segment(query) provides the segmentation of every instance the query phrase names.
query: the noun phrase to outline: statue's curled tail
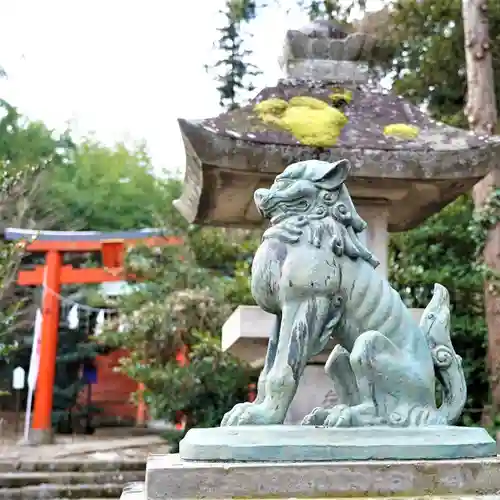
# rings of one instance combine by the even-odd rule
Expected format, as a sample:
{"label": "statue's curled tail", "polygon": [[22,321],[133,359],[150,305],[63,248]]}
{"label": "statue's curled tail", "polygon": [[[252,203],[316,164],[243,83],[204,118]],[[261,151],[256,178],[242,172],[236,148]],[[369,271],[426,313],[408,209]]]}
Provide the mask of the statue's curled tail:
{"label": "statue's curled tail", "polygon": [[465,378],[462,366],[462,359],[455,351],[452,344],[450,334],[450,303],[448,291],[445,287],[439,284],[435,284],[433,297],[425,309],[420,322],[420,327],[425,334],[430,348],[437,378],[442,387],[442,402],[438,412],[449,425],[456,422],[460,416],[466,403],[467,391]]}

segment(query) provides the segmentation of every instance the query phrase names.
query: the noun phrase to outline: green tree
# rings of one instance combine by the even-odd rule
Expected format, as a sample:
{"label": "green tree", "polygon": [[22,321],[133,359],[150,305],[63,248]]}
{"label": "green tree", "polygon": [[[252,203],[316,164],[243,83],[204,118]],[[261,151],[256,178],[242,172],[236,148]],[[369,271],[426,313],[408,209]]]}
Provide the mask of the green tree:
{"label": "green tree", "polygon": [[[120,143],[113,147],[108,147],[93,139],[87,139],[76,146],[71,164],[54,169],[44,181],[43,198],[38,205],[38,215],[57,210],[58,216],[51,224],[40,226],[44,229],[115,231],[156,227],[160,216],[166,216],[169,222],[168,230],[177,232],[187,226],[171,203],[180,195],[180,183],[172,179],[163,180],[155,177],[150,158],[143,143],[129,149]],[[54,389],[53,425],[60,433],[74,430],[73,425],[87,414],[94,414],[96,410],[78,402],[78,396],[85,384],[80,373],[83,364],[91,361],[104,350],[102,345],[88,336],[88,329],[82,328],[74,330],[69,329],[65,318],[61,318],[59,330],[60,341],[56,367],[56,377]],[[95,286],[80,287],[65,287],[64,295],[76,290],[80,292],[80,303],[95,297]],[[95,322],[93,315],[81,323]]]}
{"label": "green tree", "polygon": [[[58,137],[42,123],[29,121],[19,114],[16,108],[5,101],[0,99],[0,230],[10,227],[34,228],[38,219],[37,205],[41,195],[41,185],[53,169],[59,168],[63,169],[71,163],[73,144],[68,134],[64,134]],[[23,301],[15,286],[17,272],[23,256],[24,243],[1,241],[0,249],[0,342],[18,327]]]}
{"label": "green tree", "polygon": [[[37,207],[43,194],[42,184],[53,169],[66,167],[71,164],[72,159],[73,143],[67,133],[58,136],[42,123],[30,121],[21,115],[16,108],[5,101],[0,99],[0,232],[10,227],[34,228],[40,219]],[[9,363],[14,358],[13,349],[17,355],[22,346],[19,333],[32,328],[34,311],[28,307],[32,297],[31,292],[25,289],[21,290],[16,286],[17,273],[25,255],[24,249],[26,242],[11,242],[3,240],[0,243],[0,382],[2,386],[10,384],[11,370]],[[47,206],[46,216],[53,220],[49,210]]]}
{"label": "green tree", "polygon": [[224,19],[224,25],[217,29],[221,36],[214,46],[222,56],[212,67],[206,66],[207,70],[214,71],[217,84],[217,89],[220,95],[220,106],[229,109],[234,109],[238,107],[243,92],[255,90],[251,79],[260,73],[255,65],[250,62],[251,51],[245,47],[245,38],[242,32],[242,26],[250,22],[256,16],[257,3],[253,0],[227,0],[221,13]]}
{"label": "green tree", "polygon": [[[364,27],[377,35],[380,41],[385,43],[390,49],[380,67],[383,73],[393,75],[395,92],[406,97],[416,104],[426,106],[431,115],[440,120],[461,127],[467,126],[463,111],[466,97],[466,79],[464,33],[461,6],[461,0],[442,0],[438,2],[430,0],[400,0],[391,3],[391,7],[365,18]],[[488,14],[497,99],[500,98],[500,4],[496,2],[488,2]]]}
{"label": "green tree", "polygon": [[[56,206],[59,218],[49,229],[70,230],[88,230],[111,231],[138,229],[156,227],[160,216],[165,217],[176,227],[185,227],[185,223],[171,203],[180,193],[180,183],[170,179],[163,180],[154,175],[152,162],[143,143],[131,148],[119,143],[114,147],[108,147],[93,139],[87,139],[77,146],[72,164],[68,167],[55,169],[44,186],[45,199],[49,201],[52,211]],[[40,212],[45,209],[41,205]]]}
{"label": "green tree", "polygon": [[346,1],[334,0],[290,0],[286,2],[279,0],[264,1],[254,0],[226,0],[223,10],[221,11],[223,24],[218,30],[220,37],[214,44],[219,58],[213,66],[207,66],[207,70],[212,71],[218,84],[217,89],[220,96],[220,104],[224,109],[236,109],[247,94],[255,89],[253,82],[254,78],[261,73],[256,65],[251,63],[252,51],[247,47],[248,39],[252,37],[251,29],[253,20],[265,9],[270,6],[277,6],[281,8],[290,8],[297,4],[308,15],[310,19],[323,18],[336,21],[345,25],[355,6],[363,11],[366,7],[366,0],[350,0]]}
{"label": "green tree", "polygon": [[[118,323],[112,324],[105,335],[105,340],[110,346],[119,345],[131,350],[130,358],[122,359],[122,370],[134,379],[146,385],[145,399],[155,418],[174,420],[177,412],[182,411],[187,418],[186,430],[194,426],[216,426],[225,412],[237,402],[245,400],[253,373],[250,368],[230,354],[221,350],[220,337],[222,326],[234,306],[227,300],[228,293],[234,293],[234,278],[227,278],[209,269],[200,267],[194,254],[187,245],[154,249],[136,248],[128,254],[129,271],[144,280],[136,292],[120,300],[117,306],[120,313],[119,319],[126,328],[121,332]],[[189,361],[185,366],[179,365],[176,354],[187,346]]]}
{"label": "green tree", "polygon": [[468,398],[463,420],[466,424],[479,421],[481,415],[480,411],[488,399],[488,376],[485,364],[486,350],[486,327],[484,319],[483,274],[475,263],[474,257],[477,245],[474,235],[470,228],[474,207],[470,196],[463,196],[413,230],[393,235],[391,239],[390,256],[390,279],[409,307],[417,307],[424,308],[431,299],[434,283],[441,283],[449,290],[452,307],[452,336],[455,349],[463,358],[465,372],[468,385]]}
{"label": "green tree", "polygon": [[[84,311],[78,309],[79,322],[77,328],[71,328],[66,317],[62,317],[60,321],[54,385],[52,416],[52,424],[57,433],[72,433],[82,427],[80,422],[84,419],[88,422],[84,429],[87,434],[93,432],[92,419],[99,412],[99,408],[80,401],[78,397],[85,388],[86,382],[83,375],[82,368],[85,364],[91,364],[98,355],[106,354],[109,348],[92,337],[96,323],[97,312]],[[74,297],[80,303],[84,302],[84,297]]]}

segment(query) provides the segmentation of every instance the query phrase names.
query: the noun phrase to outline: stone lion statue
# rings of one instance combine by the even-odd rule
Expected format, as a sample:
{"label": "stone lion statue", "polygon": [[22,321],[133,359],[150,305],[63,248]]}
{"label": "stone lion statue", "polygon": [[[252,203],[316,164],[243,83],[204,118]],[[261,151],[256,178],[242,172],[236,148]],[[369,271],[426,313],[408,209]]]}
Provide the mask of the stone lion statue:
{"label": "stone lion statue", "polygon": [[[257,399],[252,403],[239,403],[223,417],[221,426],[279,424],[283,422],[308,360],[323,350],[331,337],[337,342],[324,367],[339,397],[339,403],[332,408],[316,408],[304,418],[303,425],[317,425],[331,427],[384,425],[405,426],[446,425],[458,420],[466,400],[466,385],[460,358],[454,351],[450,337],[450,312],[448,291],[436,283],[433,296],[418,325],[397,293],[376,269],[379,262],[359,238],[367,224],[357,213],[345,184],[350,168],[347,159],[332,163],[312,160],[291,164],[277,177],[270,189],[258,189],[253,196],[258,210],[270,223],[253,261],[251,287],[253,296],[260,307],[278,317],[276,330],[270,336],[265,364],[259,379]],[[436,378],[441,386],[440,405],[436,401]]]}

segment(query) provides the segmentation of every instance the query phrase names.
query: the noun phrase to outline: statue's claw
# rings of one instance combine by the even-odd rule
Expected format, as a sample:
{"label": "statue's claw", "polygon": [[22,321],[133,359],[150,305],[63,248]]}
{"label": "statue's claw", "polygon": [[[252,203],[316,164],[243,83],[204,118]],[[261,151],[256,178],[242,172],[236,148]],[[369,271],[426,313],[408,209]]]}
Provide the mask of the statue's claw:
{"label": "statue's claw", "polygon": [[225,414],[221,422],[220,426],[231,426],[238,425],[239,417],[253,404],[249,402],[244,402],[246,403],[241,403],[237,404],[229,411]]}
{"label": "statue's claw", "polygon": [[365,404],[350,406],[344,404],[340,404],[328,409],[319,407],[315,409],[302,420],[302,425],[312,425],[328,427],[354,427],[380,425],[384,423],[382,418],[377,415],[374,405]]}
{"label": "statue's claw", "polygon": [[350,408],[346,405],[338,405],[334,407],[327,409],[320,407],[315,408],[307,415],[303,418],[301,425],[310,425],[330,427],[343,427],[350,426],[351,419],[350,412]]}
{"label": "statue's claw", "polygon": [[324,422],[324,427],[348,427],[352,426],[352,420],[351,409],[346,405],[337,405],[328,411],[328,415]]}
{"label": "statue's claw", "polygon": [[300,425],[309,425],[322,426],[325,420],[328,416],[329,412],[327,409],[320,407],[316,407],[307,415],[303,419]]}
{"label": "statue's claw", "polygon": [[240,403],[224,415],[221,426],[255,425],[264,425],[281,424],[282,420],[278,414],[262,403],[258,404],[254,403]]}

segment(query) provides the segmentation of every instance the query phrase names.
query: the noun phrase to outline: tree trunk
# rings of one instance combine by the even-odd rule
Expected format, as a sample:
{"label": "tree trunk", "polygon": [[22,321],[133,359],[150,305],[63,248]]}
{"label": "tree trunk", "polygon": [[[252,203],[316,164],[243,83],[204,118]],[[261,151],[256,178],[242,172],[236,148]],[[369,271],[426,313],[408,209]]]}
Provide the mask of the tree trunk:
{"label": "tree trunk", "polygon": [[[496,129],[497,121],[496,101],[491,51],[491,43],[488,31],[488,0],[462,0],[462,8],[465,37],[465,46],[467,77],[467,103],[464,111],[468,121],[471,131],[479,135],[492,135]],[[488,365],[491,378],[490,383],[492,398],[492,407],[483,412],[483,422],[490,420],[491,416],[496,414],[500,404],[500,298],[496,296],[485,283],[485,305],[486,321],[488,329]],[[489,233],[484,251],[484,261],[491,269],[500,271],[500,227],[498,223]],[[481,210],[492,189],[500,185],[500,169],[496,169],[474,187],[473,196],[476,210]]]}

